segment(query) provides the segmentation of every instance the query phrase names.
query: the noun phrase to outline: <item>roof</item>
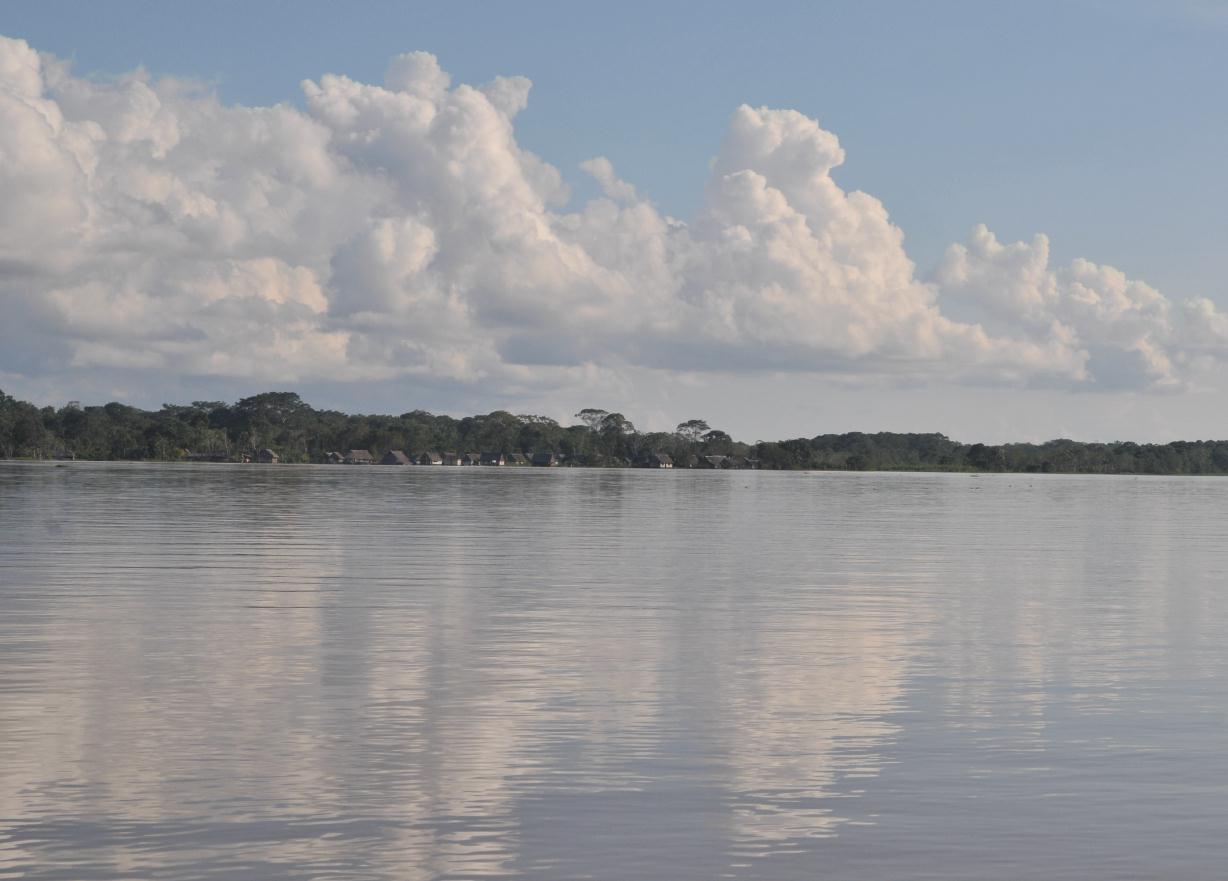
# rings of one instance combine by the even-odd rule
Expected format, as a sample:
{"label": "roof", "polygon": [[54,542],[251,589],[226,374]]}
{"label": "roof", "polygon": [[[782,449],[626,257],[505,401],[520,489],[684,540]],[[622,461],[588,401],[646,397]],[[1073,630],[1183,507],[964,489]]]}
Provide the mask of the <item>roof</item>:
{"label": "roof", "polygon": [[381,460],[382,463],[391,464],[406,465],[410,463],[410,459],[403,451],[397,450],[389,450]]}
{"label": "roof", "polygon": [[369,459],[373,458],[372,454],[367,450],[350,450],[346,455],[347,458],[356,459]]}

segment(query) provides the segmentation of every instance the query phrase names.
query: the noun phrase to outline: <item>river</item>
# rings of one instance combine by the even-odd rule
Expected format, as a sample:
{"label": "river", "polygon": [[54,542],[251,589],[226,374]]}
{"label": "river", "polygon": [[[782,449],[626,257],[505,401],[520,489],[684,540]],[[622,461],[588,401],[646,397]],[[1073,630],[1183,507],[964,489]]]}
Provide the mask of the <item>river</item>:
{"label": "river", "polygon": [[1221,879],[1228,857],[1228,480],[1213,478],[731,472],[486,468],[107,464],[0,463],[0,879],[577,879],[679,881],[720,879]]}

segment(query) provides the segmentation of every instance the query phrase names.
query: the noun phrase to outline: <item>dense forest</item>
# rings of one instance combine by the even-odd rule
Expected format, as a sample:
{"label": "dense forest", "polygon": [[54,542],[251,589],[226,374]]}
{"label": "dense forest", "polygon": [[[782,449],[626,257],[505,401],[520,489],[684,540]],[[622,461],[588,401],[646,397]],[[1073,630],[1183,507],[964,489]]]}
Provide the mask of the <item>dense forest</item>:
{"label": "dense forest", "polygon": [[239,461],[259,449],[273,449],[284,463],[324,462],[329,451],[370,450],[377,458],[391,449],[412,453],[444,450],[503,453],[555,452],[564,464],[591,466],[631,466],[646,462],[651,454],[666,453],[679,468],[701,466],[719,456],[733,457],[741,466],[771,469],[1000,471],[1042,473],[1169,474],[1228,474],[1228,441],[1175,442],[1167,444],[1083,443],[1062,439],[1040,444],[966,445],[936,433],[846,433],[751,444],[741,443],[700,419],[685,420],[672,432],[640,432],[624,415],[597,409],[581,410],[574,425],[565,426],[550,418],[499,411],[459,419],[418,410],[396,416],[350,414],[313,408],[292,392],[267,392],[234,402],[200,401],[148,411],[117,403],[95,406],[36,407],[0,392],[0,456],[7,458],[62,458],[175,461],[203,457]]}

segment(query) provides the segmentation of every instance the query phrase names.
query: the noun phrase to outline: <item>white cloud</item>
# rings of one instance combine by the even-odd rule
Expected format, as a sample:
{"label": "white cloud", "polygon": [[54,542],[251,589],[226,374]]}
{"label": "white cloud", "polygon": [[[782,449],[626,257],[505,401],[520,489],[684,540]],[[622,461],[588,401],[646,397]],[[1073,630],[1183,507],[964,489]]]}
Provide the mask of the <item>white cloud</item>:
{"label": "white cloud", "polygon": [[785,371],[895,381],[938,380],[1135,389],[1179,387],[1193,368],[1228,352],[1228,320],[1205,299],[1177,308],[1148,285],[1086,260],[1051,269],[1046,238],[1006,246],[980,226],[965,244],[953,245],[930,280],[920,277],[882,203],[863,192],[846,192],[831,177],[845,157],[837,137],[796,111],[738,107],[716,157],[700,214],[688,224],[664,215],[601,156],[583,164],[605,194],[575,209],[559,172],[517,144],[513,120],[529,99],[529,80],[500,77],[480,88],[454,84],[432,55],[416,52],[394,58],[380,86],[330,74],[303,84],[306,108],[226,106],[197,85],[134,73],[108,81],[75,77],[67,65],[16,40],[0,39],[0,291],[6,315],[0,330],[0,370],[32,376],[63,369],[149,371],[151,376],[244,378],[255,382],[424,378],[496,390],[620,385],[620,375],[660,369],[691,372]]}
{"label": "white cloud", "polygon": [[1142,281],[1128,279],[1121,271],[1077,258],[1068,266],[1053,269],[1049,264],[1049,241],[1041,234],[1028,243],[1001,244],[985,226],[977,226],[965,244],[950,245],[934,276],[945,298],[961,301],[972,308],[986,326],[1026,339],[1059,337],[1088,354],[1086,381],[1108,388],[1174,388],[1184,381],[1183,362],[1190,341],[1174,321],[1171,301]]}

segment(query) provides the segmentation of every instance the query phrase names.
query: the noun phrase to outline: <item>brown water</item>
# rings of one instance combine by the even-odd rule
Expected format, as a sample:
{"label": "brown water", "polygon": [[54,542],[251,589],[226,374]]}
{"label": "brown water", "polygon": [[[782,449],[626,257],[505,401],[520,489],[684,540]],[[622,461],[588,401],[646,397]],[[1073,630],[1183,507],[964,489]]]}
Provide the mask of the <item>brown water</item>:
{"label": "brown water", "polygon": [[698,879],[1220,879],[1228,869],[1228,479],[260,466],[0,465],[0,878],[51,879]]}

